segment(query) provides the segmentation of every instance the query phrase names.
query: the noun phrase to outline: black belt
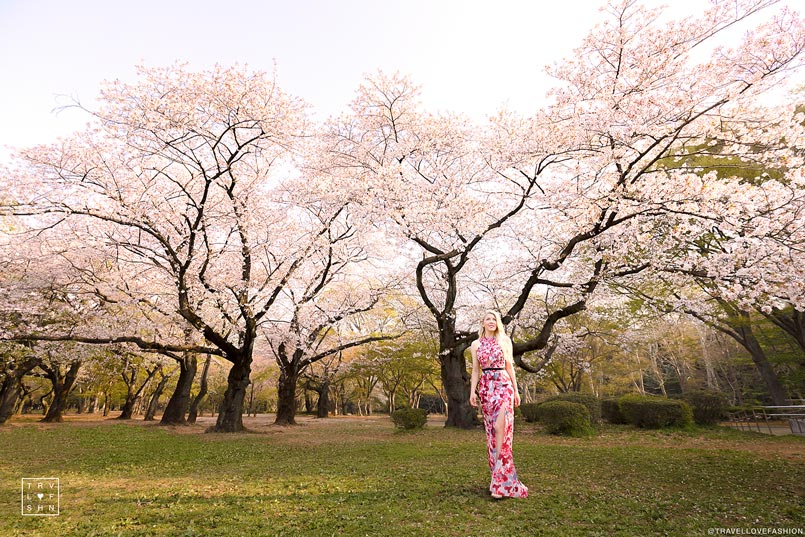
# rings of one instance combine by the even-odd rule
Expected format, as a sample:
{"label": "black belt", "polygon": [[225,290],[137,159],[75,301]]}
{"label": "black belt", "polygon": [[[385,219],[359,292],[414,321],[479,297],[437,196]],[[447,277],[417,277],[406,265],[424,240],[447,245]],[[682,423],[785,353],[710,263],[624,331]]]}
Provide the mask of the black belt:
{"label": "black belt", "polygon": [[499,367],[495,368],[484,368],[481,370],[485,372],[488,371],[495,371],[502,370],[505,368]]}

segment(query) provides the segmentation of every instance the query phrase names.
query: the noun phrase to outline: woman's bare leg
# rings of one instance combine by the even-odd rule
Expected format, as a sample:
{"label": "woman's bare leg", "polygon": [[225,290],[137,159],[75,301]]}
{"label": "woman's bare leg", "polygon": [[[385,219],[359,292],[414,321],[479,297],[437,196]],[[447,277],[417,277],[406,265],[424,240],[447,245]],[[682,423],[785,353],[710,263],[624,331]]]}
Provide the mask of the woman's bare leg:
{"label": "woman's bare leg", "polygon": [[[497,466],[497,462],[501,456],[501,452],[504,441],[506,421],[505,408],[501,408],[499,411],[494,424],[495,442],[495,463],[493,468]],[[498,498],[502,496],[493,493],[492,497]]]}
{"label": "woman's bare leg", "polygon": [[500,459],[500,455],[504,440],[505,431],[506,425],[506,421],[505,408],[501,408],[496,419],[494,427],[495,431],[495,438],[496,458]]}

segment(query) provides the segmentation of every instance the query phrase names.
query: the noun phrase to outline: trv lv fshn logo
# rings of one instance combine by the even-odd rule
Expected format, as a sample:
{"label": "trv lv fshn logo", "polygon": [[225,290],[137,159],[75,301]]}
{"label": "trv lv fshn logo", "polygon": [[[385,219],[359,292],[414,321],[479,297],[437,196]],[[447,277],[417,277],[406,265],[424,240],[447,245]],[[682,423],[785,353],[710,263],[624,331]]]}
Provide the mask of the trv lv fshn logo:
{"label": "trv lv fshn logo", "polygon": [[60,503],[60,493],[59,478],[22,478],[21,495],[21,507],[22,515],[27,516],[55,516],[59,515]]}

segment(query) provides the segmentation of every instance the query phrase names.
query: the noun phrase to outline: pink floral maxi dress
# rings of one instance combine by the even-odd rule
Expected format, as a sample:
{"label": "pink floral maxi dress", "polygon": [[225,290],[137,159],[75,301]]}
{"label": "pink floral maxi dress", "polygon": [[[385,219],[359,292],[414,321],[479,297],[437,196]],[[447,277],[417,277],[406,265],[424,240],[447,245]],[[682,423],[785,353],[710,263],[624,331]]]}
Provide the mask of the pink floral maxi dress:
{"label": "pink floral maxi dress", "polygon": [[[501,348],[495,338],[481,337],[476,355],[481,370],[478,386],[478,393],[483,413],[487,440],[488,461],[491,473],[490,493],[494,495],[508,497],[523,498],[528,496],[528,488],[518,479],[512,456],[512,445],[514,420],[513,407],[513,385],[505,369],[505,359]],[[504,433],[502,445],[498,453],[496,443],[495,426],[500,412],[504,412]]]}

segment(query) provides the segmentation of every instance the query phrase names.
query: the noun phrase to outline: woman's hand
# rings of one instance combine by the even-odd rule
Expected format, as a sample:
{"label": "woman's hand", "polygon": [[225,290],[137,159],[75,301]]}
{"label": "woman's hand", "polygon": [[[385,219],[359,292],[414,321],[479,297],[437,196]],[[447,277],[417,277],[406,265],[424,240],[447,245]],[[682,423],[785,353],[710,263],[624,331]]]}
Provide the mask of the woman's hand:
{"label": "woman's hand", "polygon": [[478,406],[477,396],[475,392],[476,391],[472,391],[470,395],[470,397],[469,401],[471,405],[471,406],[476,407]]}
{"label": "woman's hand", "polygon": [[519,393],[515,391],[514,394],[514,406],[517,407],[520,405],[520,401],[521,402]]}

